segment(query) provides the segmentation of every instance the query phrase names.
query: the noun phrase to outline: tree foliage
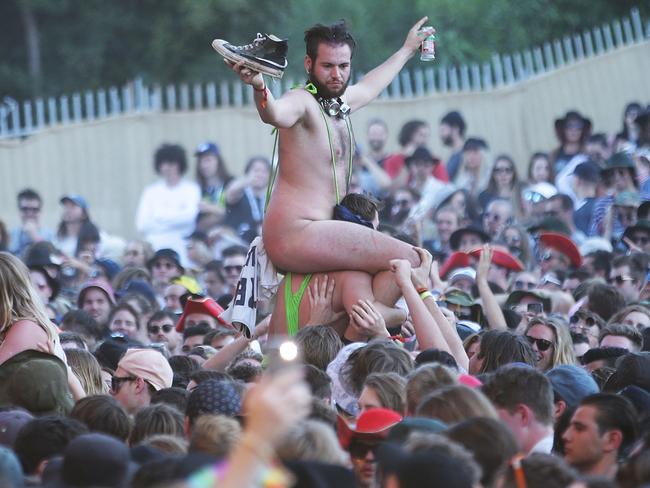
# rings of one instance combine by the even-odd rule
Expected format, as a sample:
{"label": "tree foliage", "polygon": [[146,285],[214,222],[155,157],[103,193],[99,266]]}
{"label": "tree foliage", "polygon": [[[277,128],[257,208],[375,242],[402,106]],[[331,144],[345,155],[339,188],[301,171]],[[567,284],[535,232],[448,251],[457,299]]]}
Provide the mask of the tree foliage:
{"label": "tree foliage", "polygon": [[[259,30],[290,38],[289,75],[299,79],[303,76],[303,29],[317,22],[327,23],[343,18],[349,21],[359,45],[355,58],[355,68],[361,72],[368,71],[400,46],[409,27],[424,14],[430,17],[429,23],[438,29],[438,63],[486,62],[493,53],[513,52],[608,22],[627,14],[639,2],[634,0],[556,0],[552,2],[545,0],[489,0],[400,0],[330,0],[323,2],[300,0],[277,0],[270,2],[243,0],[100,0],[5,0],[0,3],[0,44],[3,48],[0,64],[0,97],[9,96],[20,99],[119,85],[141,75],[147,82],[164,83],[206,81],[225,75],[226,69],[209,45],[213,38],[222,37],[237,44],[248,43]],[[639,6],[644,17],[650,15],[650,5],[642,2]]]}

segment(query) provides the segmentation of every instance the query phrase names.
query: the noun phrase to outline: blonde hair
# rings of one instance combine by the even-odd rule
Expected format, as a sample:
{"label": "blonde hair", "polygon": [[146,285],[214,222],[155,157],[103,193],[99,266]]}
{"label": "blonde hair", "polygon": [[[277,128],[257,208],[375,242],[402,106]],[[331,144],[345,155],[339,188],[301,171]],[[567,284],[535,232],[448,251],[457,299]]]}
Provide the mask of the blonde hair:
{"label": "blonde hair", "polygon": [[235,446],[241,436],[241,426],[235,419],[221,415],[211,415],[207,414],[198,417],[193,427],[189,444],[189,452],[199,452],[218,457],[224,457],[228,456]]}
{"label": "blonde hair", "polygon": [[554,335],[554,349],[552,359],[548,369],[561,365],[576,365],[576,360],[573,345],[568,326],[554,319],[550,318],[535,317],[531,319],[524,333],[524,336],[534,325],[544,325],[553,331]]}
{"label": "blonde hair", "polygon": [[66,351],[67,361],[73,372],[81,382],[84,392],[88,395],[105,395],[109,393],[108,388],[101,375],[101,366],[95,357],[88,351],[80,349],[70,349]]}
{"label": "blonde hair", "polygon": [[424,398],[417,408],[416,415],[418,416],[437,419],[447,424],[457,423],[470,418],[479,417],[491,418],[500,420],[494,407],[485,395],[479,391],[463,385],[449,385],[438,390]]}
{"label": "blonde hair", "polygon": [[48,316],[47,310],[32,284],[28,270],[24,263],[14,256],[6,252],[0,252],[0,335],[4,335],[13,324],[21,320],[33,321],[45,330],[51,340],[57,336],[55,327],[51,322]]}
{"label": "blonde hair", "polygon": [[321,421],[308,419],[300,422],[293,426],[278,446],[277,451],[278,457],[282,460],[294,460],[315,461],[342,466],[347,466],[348,457],[345,452],[341,448],[334,431],[330,426]]}

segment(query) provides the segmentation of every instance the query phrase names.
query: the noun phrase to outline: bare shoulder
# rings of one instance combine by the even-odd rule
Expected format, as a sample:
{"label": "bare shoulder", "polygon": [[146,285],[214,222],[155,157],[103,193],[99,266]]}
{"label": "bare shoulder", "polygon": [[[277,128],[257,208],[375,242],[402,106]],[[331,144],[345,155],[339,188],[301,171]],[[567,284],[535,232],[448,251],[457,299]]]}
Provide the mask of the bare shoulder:
{"label": "bare shoulder", "polygon": [[27,319],[23,319],[18,321],[11,325],[8,331],[7,330],[7,335],[21,335],[26,334],[32,336],[40,335],[47,336],[46,332],[40,325],[33,321]]}

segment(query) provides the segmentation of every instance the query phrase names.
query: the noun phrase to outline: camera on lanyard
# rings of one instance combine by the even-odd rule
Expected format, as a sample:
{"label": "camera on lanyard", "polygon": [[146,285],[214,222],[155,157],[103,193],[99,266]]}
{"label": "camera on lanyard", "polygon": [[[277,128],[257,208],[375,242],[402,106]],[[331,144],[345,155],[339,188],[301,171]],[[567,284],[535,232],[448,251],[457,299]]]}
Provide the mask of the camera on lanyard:
{"label": "camera on lanyard", "polygon": [[343,119],[349,115],[350,111],[350,107],[339,98],[325,99],[320,96],[319,102],[327,114],[332,117],[337,117]]}

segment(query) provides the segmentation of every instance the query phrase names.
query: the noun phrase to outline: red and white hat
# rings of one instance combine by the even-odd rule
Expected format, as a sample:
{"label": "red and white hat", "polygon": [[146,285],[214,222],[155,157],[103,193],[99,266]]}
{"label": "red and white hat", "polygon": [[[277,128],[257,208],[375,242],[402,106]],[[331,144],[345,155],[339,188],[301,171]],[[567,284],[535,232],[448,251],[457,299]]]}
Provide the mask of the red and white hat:
{"label": "red and white hat", "polygon": [[199,298],[189,298],[185,304],[183,313],[176,326],[176,331],[182,333],[184,329],[184,324],[185,320],[188,315],[197,313],[209,315],[215,318],[219,323],[228,328],[235,329],[232,325],[219,316],[225,311],[216,301],[209,297],[203,297]]}

